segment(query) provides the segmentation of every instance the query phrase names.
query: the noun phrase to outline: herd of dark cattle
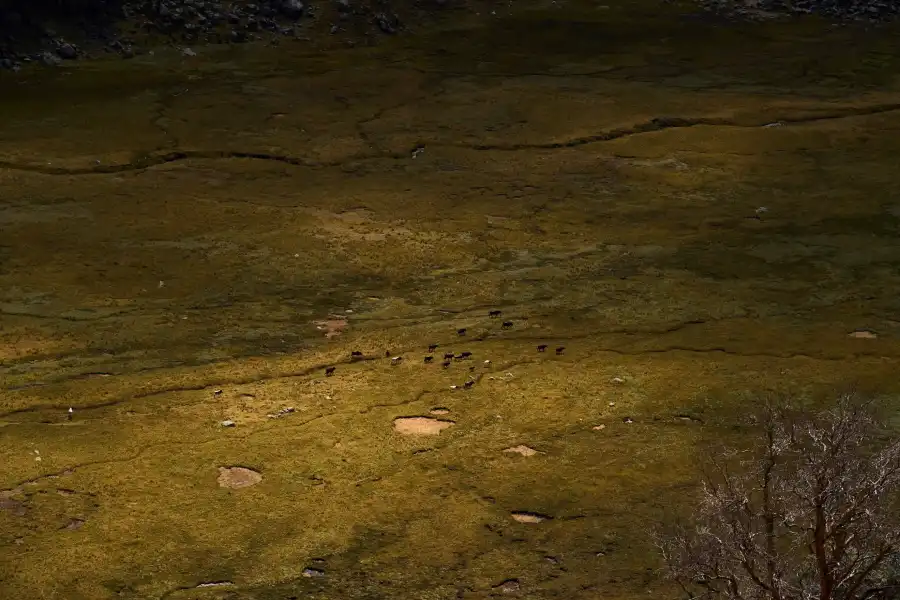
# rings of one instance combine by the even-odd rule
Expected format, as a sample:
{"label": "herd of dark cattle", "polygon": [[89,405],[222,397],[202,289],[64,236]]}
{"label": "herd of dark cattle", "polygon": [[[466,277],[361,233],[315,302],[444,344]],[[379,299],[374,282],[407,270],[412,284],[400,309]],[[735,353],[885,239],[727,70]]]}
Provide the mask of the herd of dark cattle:
{"label": "herd of dark cattle", "polygon": [[[464,361],[472,357],[473,353],[469,351],[463,351],[458,354],[451,352],[443,353],[442,367],[446,369],[454,362]],[[434,363],[435,358],[434,352],[440,345],[433,343],[428,345],[428,354],[424,356],[423,363],[428,364]],[[392,365],[399,365],[404,361],[402,356],[392,356],[391,350],[386,350],[385,358],[390,358]],[[362,351],[353,350],[350,359],[352,363],[366,358]],[[502,321],[501,328],[505,330],[511,329],[515,326],[513,321]],[[327,366],[324,374],[329,377],[334,375],[336,371],[336,366]],[[491,318],[499,318],[503,313],[499,310],[492,310],[487,314]],[[467,328],[461,328],[457,330],[457,336],[464,337],[467,333]],[[541,344],[536,347],[538,352],[546,352],[548,344]],[[556,355],[562,355],[565,350],[565,346],[560,346],[555,349]],[[474,383],[472,379],[463,384],[466,389],[471,388]],[[485,366],[490,365],[490,360],[484,362]],[[470,366],[469,370],[474,371],[476,366]]]}

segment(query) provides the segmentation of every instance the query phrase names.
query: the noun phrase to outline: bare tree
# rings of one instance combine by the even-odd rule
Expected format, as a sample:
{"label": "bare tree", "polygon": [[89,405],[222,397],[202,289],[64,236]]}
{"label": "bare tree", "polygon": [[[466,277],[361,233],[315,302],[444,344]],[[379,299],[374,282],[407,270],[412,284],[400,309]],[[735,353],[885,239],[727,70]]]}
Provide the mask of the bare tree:
{"label": "bare tree", "polygon": [[900,439],[889,437],[871,410],[872,404],[849,394],[841,396],[835,408],[811,417],[769,404],[755,423],[761,434],[752,449],[724,451],[712,459],[704,475],[700,503],[692,524],[656,533],[670,577],[692,598],[732,600],[900,600],[900,504]]}

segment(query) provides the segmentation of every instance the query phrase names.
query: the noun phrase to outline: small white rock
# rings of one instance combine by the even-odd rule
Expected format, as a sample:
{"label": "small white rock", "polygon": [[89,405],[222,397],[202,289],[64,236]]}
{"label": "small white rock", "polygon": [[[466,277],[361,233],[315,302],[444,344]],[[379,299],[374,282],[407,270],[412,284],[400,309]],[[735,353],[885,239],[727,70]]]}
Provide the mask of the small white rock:
{"label": "small white rock", "polygon": [[235,427],[236,423],[232,420],[224,420],[220,423],[222,427]]}

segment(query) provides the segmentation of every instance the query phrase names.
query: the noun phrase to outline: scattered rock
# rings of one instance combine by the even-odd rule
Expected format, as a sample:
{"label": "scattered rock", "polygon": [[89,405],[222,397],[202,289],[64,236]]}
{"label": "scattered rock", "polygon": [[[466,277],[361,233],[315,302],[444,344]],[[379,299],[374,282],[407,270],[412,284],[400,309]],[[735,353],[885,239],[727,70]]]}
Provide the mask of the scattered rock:
{"label": "scattered rock", "polygon": [[521,523],[532,524],[540,523],[551,518],[549,516],[527,511],[518,511],[511,513],[511,516],[514,520]]}
{"label": "scattered rock", "polygon": [[876,22],[890,20],[900,15],[900,7],[895,3],[882,0],[792,0],[788,2],[784,0],[698,0],[705,10],[738,19],[756,20],[769,19],[782,15],[786,16],[790,15],[815,14],[834,20],[852,21],[857,20]]}
{"label": "scattered rock", "polygon": [[48,51],[44,51],[39,54],[38,58],[43,65],[50,66],[57,66],[62,63],[62,59],[58,56]]}
{"label": "scattered rock", "polygon": [[294,20],[302,18],[305,12],[305,5],[299,0],[282,0],[281,4],[279,8],[281,13],[287,17]]}
{"label": "scattered rock", "polygon": [[325,572],[320,569],[307,567],[303,570],[302,575],[308,578],[316,578],[325,576]]}
{"label": "scattered rock", "polygon": [[232,420],[224,420],[219,424],[223,427],[227,427],[225,428],[231,427],[235,427],[236,423]]}
{"label": "scattered rock", "polygon": [[214,582],[207,582],[201,583],[195,586],[195,588],[207,588],[216,587],[231,586],[235,584],[230,581],[216,581]]}
{"label": "scattered rock", "polygon": [[183,48],[181,52],[183,56],[188,57],[193,57],[197,56],[197,53],[190,48]]}
{"label": "scattered rock", "polygon": [[437,415],[445,415],[450,413],[450,409],[443,407],[436,407],[429,410],[430,414]]}
{"label": "scattered rock", "polygon": [[516,579],[508,579],[493,587],[493,588],[501,593],[508,594],[516,593],[520,591],[521,587],[520,582]]}
{"label": "scattered rock", "polygon": [[63,529],[68,530],[76,530],[81,528],[85,523],[85,519],[75,518],[71,518],[69,523],[64,526]]}
{"label": "scattered rock", "polygon": [[455,421],[438,419],[427,417],[399,417],[394,420],[393,425],[395,432],[405,435],[438,435],[444,430],[454,425]]}
{"label": "scattered rock", "polygon": [[219,467],[219,473],[218,482],[219,486],[232,489],[238,489],[252,486],[262,482],[262,475],[258,472],[248,468],[242,467]]}
{"label": "scattered rock", "polygon": [[281,409],[276,413],[271,413],[267,414],[267,418],[273,419],[280,418],[286,415],[291,414],[295,412],[295,407],[286,407]]}
{"label": "scattered rock", "polygon": [[65,42],[61,42],[58,46],[56,50],[57,55],[61,58],[67,60],[73,60],[77,58],[79,53],[77,47],[71,44]]}
{"label": "scattered rock", "polygon": [[399,27],[399,20],[395,15],[388,13],[377,13],[375,16],[376,22],[379,28],[385,33],[391,35],[396,34]]}
{"label": "scattered rock", "polygon": [[596,431],[603,430],[607,427],[606,426],[605,424],[601,424],[593,427],[591,428]]}
{"label": "scattered rock", "polygon": [[874,331],[862,329],[860,330],[856,330],[847,335],[850,337],[860,339],[875,339],[879,336]]}
{"label": "scattered rock", "polygon": [[521,455],[527,457],[533,456],[537,454],[541,454],[543,453],[536,450],[525,445],[520,445],[504,449],[504,452],[509,453],[516,453]]}

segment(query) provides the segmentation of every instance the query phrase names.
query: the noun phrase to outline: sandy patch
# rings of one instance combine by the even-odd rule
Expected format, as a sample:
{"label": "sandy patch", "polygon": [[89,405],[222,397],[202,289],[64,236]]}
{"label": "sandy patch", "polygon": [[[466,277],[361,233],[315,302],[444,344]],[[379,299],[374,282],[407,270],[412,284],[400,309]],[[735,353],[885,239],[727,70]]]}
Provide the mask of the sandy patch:
{"label": "sandy patch", "polygon": [[238,489],[252,486],[262,482],[262,475],[254,470],[242,467],[219,467],[219,473],[218,482],[219,486],[232,489]]}
{"label": "sandy patch", "polygon": [[437,419],[429,417],[401,417],[394,419],[393,425],[395,432],[405,435],[438,435],[444,430],[454,425],[454,421]]}

